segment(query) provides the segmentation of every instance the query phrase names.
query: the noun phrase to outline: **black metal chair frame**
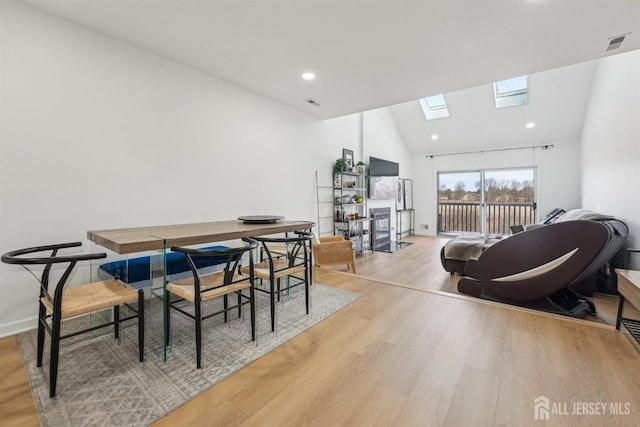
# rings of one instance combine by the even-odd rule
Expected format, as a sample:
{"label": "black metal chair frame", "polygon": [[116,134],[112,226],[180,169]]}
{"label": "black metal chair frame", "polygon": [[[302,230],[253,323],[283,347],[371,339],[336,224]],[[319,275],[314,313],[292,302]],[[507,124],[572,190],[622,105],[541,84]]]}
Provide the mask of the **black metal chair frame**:
{"label": "black metal chair frame", "polygon": [[[221,249],[201,249],[185,247],[171,247],[172,251],[184,254],[193,276],[194,295],[203,295],[227,286],[249,280],[249,296],[245,295],[242,290],[229,292],[223,295],[223,309],[202,316],[202,298],[194,298],[194,315],[175,305],[186,299],[179,297],[172,299],[168,291],[165,299],[167,316],[166,327],[168,343],[170,335],[170,312],[171,308],[194,320],[196,332],[196,349],[197,369],[201,368],[202,328],[202,321],[209,318],[224,313],[224,322],[228,322],[228,312],[237,308],[239,319],[242,315],[242,305],[250,304],[251,334],[253,342],[256,338],[255,327],[256,323],[255,312],[254,264],[253,252],[259,244],[251,238],[242,238],[247,244],[241,247]],[[219,257],[228,256],[225,266],[223,283],[218,286],[205,289],[201,289],[201,282],[202,278],[193,258]],[[234,281],[234,274],[239,274],[242,262],[242,257],[245,252],[249,252],[249,277]],[[238,300],[236,305],[229,306],[228,297],[229,293],[235,293]]]}
{"label": "black metal chair frame", "polygon": [[[257,291],[269,294],[270,298],[271,320],[271,330],[275,332],[275,303],[280,301],[281,293],[287,291],[291,288],[301,285],[305,286],[305,302],[306,314],[309,314],[310,300],[309,288],[312,281],[312,272],[311,259],[313,234],[304,232],[294,232],[298,237],[254,237],[260,244],[260,262],[268,261],[269,265],[269,289],[267,290],[256,287]],[[276,273],[301,265],[305,265],[303,278],[301,278],[293,274],[286,275],[301,280],[283,290],[281,286],[281,277],[276,278]],[[287,254],[284,255],[273,252],[268,248],[271,243],[276,244],[285,244],[287,249]],[[275,269],[275,264],[274,260],[286,256],[288,263],[286,267],[278,270]],[[266,261],[263,257],[265,253],[267,257]]]}
{"label": "black metal chair frame", "polygon": [[[50,365],[50,397],[55,397],[56,391],[59,356],[60,340],[79,335],[88,332],[113,325],[115,338],[119,340],[119,323],[131,319],[138,318],[138,332],[139,358],[140,362],[144,362],[144,290],[138,290],[138,305],[137,310],[128,304],[124,304],[137,314],[120,319],[120,305],[113,306],[113,321],[94,326],[61,336],[62,322],[62,307],[63,291],[68,279],[78,262],[101,259],[106,258],[106,253],[96,253],[58,256],[58,251],[62,249],[80,247],[82,242],[67,243],[41,246],[11,251],[2,255],[1,261],[8,264],[20,265],[31,272],[26,265],[45,265],[40,280],[39,309],[37,343],[37,366],[42,367],[45,334],[45,330],[49,333],[51,340]],[[52,266],[60,263],[68,263],[68,266],[55,287],[53,299],[48,291]],[[52,251],[50,256],[36,257],[23,257],[23,256],[46,251]],[[53,313],[48,314],[42,298],[48,299],[53,308]],[[51,318],[51,325],[46,321]]]}

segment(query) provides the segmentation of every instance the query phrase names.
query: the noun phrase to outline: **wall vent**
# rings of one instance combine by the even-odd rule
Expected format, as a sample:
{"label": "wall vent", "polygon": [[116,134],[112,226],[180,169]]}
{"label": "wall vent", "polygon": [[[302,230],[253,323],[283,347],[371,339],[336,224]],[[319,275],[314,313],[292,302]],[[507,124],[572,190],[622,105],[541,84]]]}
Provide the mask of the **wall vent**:
{"label": "wall vent", "polygon": [[608,39],[608,43],[606,47],[605,52],[608,52],[619,48],[626,37],[629,33],[621,35]]}
{"label": "wall vent", "polygon": [[308,103],[317,107],[321,106],[320,105],[317,101],[311,98],[307,99],[306,102],[308,102]]}

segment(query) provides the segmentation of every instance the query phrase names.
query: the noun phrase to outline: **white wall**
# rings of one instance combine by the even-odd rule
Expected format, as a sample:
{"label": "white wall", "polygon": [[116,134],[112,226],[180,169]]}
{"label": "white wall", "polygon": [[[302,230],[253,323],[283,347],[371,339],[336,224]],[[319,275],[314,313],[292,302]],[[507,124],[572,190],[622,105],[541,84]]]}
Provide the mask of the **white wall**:
{"label": "white wall", "polygon": [[[320,184],[331,185],[331,166],[346,147],[360,156],[364,142],[361,114],[322,121],[178,64],[17,2],[2,0],[0,4],[0,253],[23,247],[70,241],[86,241],[86,230],[229,219],[244,214],[277,213],[291,219],[316,220],[315,170],[320,171]],[[38,283],[19,267],[0,264],[0,337],[35,325]],[[387,120],[376,126],[373,115],[367,122],[381,133],[395,133],[395,124]]]}
{"label": "white wall", "polygon": [[[382,109],[371,110],[363,113],[364,159],[366,163],[371,156],[398,163],[400,178],[412,179],[412,165],[411,156],[404,142],[397,129],[395,120],[389,108],[380,108]],[[396,203],[395,199],[385,200],[374,200],[368,199],[368,209],[374,208],[391,207],[391,212],[392,240],[395,240],[396,220]],[[399,218],[402,222],[402,230],[409,229],[409,219],[408,215],[404,214]]]}
{"label": "white wall", "polygon": [[437,172],[446,172],[527,167],[534,167],[536,171],[536,199],[538,207],[537,216],[542,216],[558,206],[567,210],[580,207],[580,149],[578,141],[543,141],[539,145],[554,145],[546,150],[534,149],[503,151],[436,157],[432,158],[420,157],[413,158],[414,196],[416,203],[416,234],[435,235],[437,231]]}
{"label": "white wall", "polygon": [[[584,208],[616,216],[626,222],[630,229],[627,247],[640,247],[640,191],[638,187],[640,183],[640,50],[629,52],[600,59],[597,64],[582,136],[582,199]],[[640,255],[631,256],[632,268],[640,269]]]}

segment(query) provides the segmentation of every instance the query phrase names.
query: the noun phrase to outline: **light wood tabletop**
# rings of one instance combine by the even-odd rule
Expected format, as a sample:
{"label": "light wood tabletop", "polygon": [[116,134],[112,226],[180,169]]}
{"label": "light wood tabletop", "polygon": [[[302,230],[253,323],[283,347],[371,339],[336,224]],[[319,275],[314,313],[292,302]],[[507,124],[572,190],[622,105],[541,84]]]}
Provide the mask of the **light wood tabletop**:
{"label": "light wood tabletop", "polygon": [[618,290],[621,295],[637,308],[640,308],[640,271],[621,269],[615,269],[618,277]]}
{"label": "light wood tabletop", "polygon": [[87,239],[119,254],[124,254],[152,250],[161,250],[166,247],[191,245],[215,242],[294,231],[310,230],[314,223],[310,221],[294,220],[282,220],[272,223],[254,223],[248,224],[238,220],[199,223],[168,225],[128,228],[91,231],[87,231]]}

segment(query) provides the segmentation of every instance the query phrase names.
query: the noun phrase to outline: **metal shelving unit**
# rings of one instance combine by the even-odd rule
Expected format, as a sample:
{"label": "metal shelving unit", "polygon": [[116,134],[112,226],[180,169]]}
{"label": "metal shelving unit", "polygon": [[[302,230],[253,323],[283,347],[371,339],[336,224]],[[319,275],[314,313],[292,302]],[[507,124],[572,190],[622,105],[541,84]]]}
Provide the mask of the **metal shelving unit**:
{"label": "metal shelving unit", "polygon": [[355,254],[361,254],[366,250],[370,249],[371,245],[370,236],[370,228],[371,218],[367,218],[367,199],[366,178],[365,174],[350,172],[344,172],[337,175],[333,187],[333,192],[334,210],[333,214],[334,222],[334,234],[343,234],[345,238],[352,241]]}

